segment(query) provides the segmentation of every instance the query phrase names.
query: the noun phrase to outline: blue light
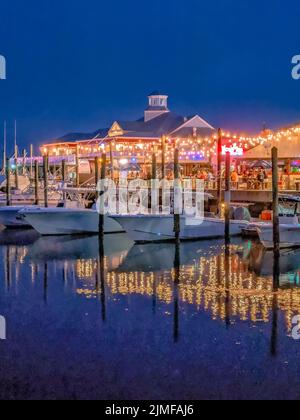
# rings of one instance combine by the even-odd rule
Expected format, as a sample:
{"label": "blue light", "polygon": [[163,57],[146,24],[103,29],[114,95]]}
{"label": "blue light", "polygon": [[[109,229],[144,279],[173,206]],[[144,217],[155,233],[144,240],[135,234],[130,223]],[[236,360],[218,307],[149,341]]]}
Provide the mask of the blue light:
{"label": "blue light", "polygon": [[136,163],[137,161],[137,160],[134,156],[131,160],[132,163]]}

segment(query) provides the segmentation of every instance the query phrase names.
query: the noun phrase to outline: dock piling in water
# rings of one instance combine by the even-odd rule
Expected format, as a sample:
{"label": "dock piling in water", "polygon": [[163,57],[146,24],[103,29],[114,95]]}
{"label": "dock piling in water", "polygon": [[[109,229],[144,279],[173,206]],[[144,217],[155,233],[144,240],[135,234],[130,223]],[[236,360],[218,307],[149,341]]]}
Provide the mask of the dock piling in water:
{"label": "dock piling in water", "polygon": [[222,210],[221,205],[222,207],[222,131],[220,128],[218,131],[218,135],[217,156],[217,186],[218,200],[218,204],[219,216],[221,216]]}
{"label": "dock piling in water", "polygon": [[164,181],[165,177],[165,161],[166,145],[166,137],[164,136],[163,135],[161,140],[162,142],[162,178]]}
{"label": "dock piling in water", "polygon": [[49,159],[47,155],[44,155],[43,160],[43,166],[44,184],[44,202],[45,208],[48,208],[48,159]]}
{"label": "dock piling in water", "polygon": [[35,178],[34,182],[35,186],[35,205],[39,205],[39,165],[37,160],[35,160]]}
{"label": "dock piling in water", "polygon": [[279,258],[280,254],[280,237],[279,214],[279,195],[278,162],[278,150],[275,146],[272,150],[272,180],[273,202],[273,231],[274,253],[274,259]]}
{"label": "dock piling in water", "polygon": [[151,209],[154,214],[158,212],[159,200],[159,195],[157,177],[157,157],[155,152],[153,152],[152,155],[152,168],[151,187]]}
{"label": "dock piling in water", "polygon": [[225,180],[226,184],[225,191],[225,239],[226,245],[229,244],[230,240],[230,214],[231,192],[231,187],[230,183],[231,179],[231,157],[230,153],[226,153],[226,173]]}
{"label": "dock piling in water", "polygon": [[95,182],[96,188],[99,180],[99,161],[98,157],[96,157],[94,162],[95,164]]}
{"label": "dock piling in water", "polygon": [[[102,239],[103,238],[104,232],[104,209],[102,205],[101,205],[99,209],[99,235]],[[107,161],[106,154],[104,153],[102,154],[101,165],[101,172],[100,177],[101,181],[104,181],[106,177],[106,169]],[[100,196],[102,191],[101,192],[97,191]]]}
{"label": "dock piling in water", "polygon": [[76,169],[76,186],[78,189],[80,185],[79,174],[79,148],[77,145],[76,150],[76,165],[75,163]]}
{"label": "dock piling in water", "polygon": [[176,207],[179,203],[179,199],[178,194],[179,196],[180,182],[180,178],[179,157],[179,149],[175,147],[174,156],[174,226],[175,240],[177,244],[180,242],[180,219],[179,208]]}
{"label": "dock piling in water", "polygon": [[[66,161],[64,158],[62,161],[62,181],[64,185],[67,179],[67,174]],[[63,196],[63,200],[65,203],[66,199],[66,194],[64,191]],[[64,186],[65,188],[65,185]]]}

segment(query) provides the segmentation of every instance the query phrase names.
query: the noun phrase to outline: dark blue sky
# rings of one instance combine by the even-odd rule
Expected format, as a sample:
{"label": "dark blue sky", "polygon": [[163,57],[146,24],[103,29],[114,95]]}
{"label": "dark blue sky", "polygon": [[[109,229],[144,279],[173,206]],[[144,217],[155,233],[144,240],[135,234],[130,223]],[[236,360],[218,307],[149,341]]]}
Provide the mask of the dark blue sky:
{"label": "dark blue sky", "polygon": [[226,0],[205,1],[199,0],[112,0],[108,1],[96,0],[1,0],[0,19],[0,53],[7,58],[7,81],[0,81],[0,121],[7,119],[12,129],[14,117],[18,119],[20,143],[24,145],[30,142],[39,143],[71,131],[83,130],[92,131],[108,125],[117,119],[134,119],[140,117],[146,105],[146,94],[158,89],[170,94],[169,106],[172,110],[186,114],[198,113],[214,125],[234,130],[247,130],[255,133],[265,122],[272,128],[300,121],[300,82],[291,79],[291,57],[300,53],[300,36],[299,27],[300,5],[299,0]]}

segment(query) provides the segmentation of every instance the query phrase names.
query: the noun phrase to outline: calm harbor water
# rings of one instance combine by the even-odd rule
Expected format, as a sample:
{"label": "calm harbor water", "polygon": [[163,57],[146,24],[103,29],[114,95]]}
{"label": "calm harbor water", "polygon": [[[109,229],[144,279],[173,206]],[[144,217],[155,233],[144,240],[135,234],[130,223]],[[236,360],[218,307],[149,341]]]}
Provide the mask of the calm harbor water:
{"label": "calm harbor water", "polygon": [[189,243],[181,244],[179,256],[174,245],[133,245],[125,235],[106,236],[103,248],[99,246],[98,237],[72,237],[41,238],[31,231],[19,232],[4,232],[0,234],[0,312],[7,320],[7,341],[0,341],[0,398],[69,399],[270,399],[300,399],[300,342],[292,338],[292,318],[300,313],[300,251],[285,251],[281,259],[280,288],[274,288],[272,275],[273,257],[258,245],[247,241],[234,241],[230,248],[230,256],[226,257],[222,241]]}

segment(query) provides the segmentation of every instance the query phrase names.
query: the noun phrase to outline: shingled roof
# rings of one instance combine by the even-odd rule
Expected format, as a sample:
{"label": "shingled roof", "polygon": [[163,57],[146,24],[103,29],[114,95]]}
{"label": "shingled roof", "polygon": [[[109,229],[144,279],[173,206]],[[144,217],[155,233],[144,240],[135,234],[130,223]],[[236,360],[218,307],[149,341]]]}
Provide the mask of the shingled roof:
{"label": "shingled roof", "polygon": [[[159,138],[163,135],[180,137],[194,135],[206,137],[210,135],[214,132],[214,128],[197,115],[190,117],[185,117],[169,111],[169,110],[147,121],[143,118],[135,121],[115,121],[114,125],[120,128],[120,133],[116,134],[118,138]],[[53,143],[64,142],[72,142],[97,139],[102,140],[110,136],[111,128],[103,128],[90,133],[84,133],[76,132],[67,134],[57,139],[53,140]]]}

